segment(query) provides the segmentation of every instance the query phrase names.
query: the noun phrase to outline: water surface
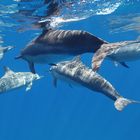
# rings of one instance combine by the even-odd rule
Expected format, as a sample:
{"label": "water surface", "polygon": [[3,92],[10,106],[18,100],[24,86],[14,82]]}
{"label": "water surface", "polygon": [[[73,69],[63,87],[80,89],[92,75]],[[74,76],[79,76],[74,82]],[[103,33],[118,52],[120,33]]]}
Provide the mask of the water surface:
{"label": "water surface", "polygon": [[[94,140],[92,139],[101,140],[139,140],[140,138],[140,105],[130,105],[122,112],[116,111],[113,105],[113,102],[109,99],[98,93],[90,91],[82,87],[73,86],[73,89],[66,83],[58,82],[58,87],[54,88],[52,80],[52,77],[48,71],[49,66],[45,65],[37,65],[36,68],[40,75],[46,75],[46,77],[41,80],[34,83],[32,88],[29,92],[25,92],[25,88],[0,95],[0,140],[73,140]],[[48,5],[44,5],[42,0],[31,1],[29,6],[26,2],[20,2],[20,8],[19,6],[19,2],[15,0],[0,0],[0,45],[3,46],[11,45],[16,46],[14,50],[7,53],[1,62],[1,67],[0,71],[1,77],[4,73],[2,67],[4,66],[8,66],[15,71],[29,71],[26,61],[14,60],[14,58],[25,45],[36,36],[41,33],[41,29],[32,29],[32,24],[37,21],[50,20],[54,28],[63,29],[70,29],[85,30],[109,42],[113,42],[127,40],[133,40],[139,37],[140,29],[140,0],[131,1],[133,0],[92,0],[64,1],[68,4],[62,4],[59,14],[46,17],[43,13]],[[106,60],[103,64],[99,73],[111,82],[121,95],[131,99],[140,100],[140,76],[139,72],[140,68],[140,61],[128,63],[130,69],[123,68],[122,66],[115,67],[113,63]],[[87,54],[82,57],[85,64],[90,66],[92,54]],[[28,13],[28,15],[19,12],[24,6]]]}

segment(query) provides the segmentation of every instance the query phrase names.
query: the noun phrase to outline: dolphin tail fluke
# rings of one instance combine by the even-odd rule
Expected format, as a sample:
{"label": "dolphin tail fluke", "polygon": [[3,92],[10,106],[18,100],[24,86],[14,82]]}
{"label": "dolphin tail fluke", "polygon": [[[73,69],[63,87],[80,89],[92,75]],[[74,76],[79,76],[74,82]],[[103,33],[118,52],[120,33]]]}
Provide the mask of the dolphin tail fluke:
{"label": "dolphin tail fluke", "polygon": [[138,101],[131,100],[126,98],[121,97],[117,99],[114,104],[115,108],[119,111],[121,111],[128,105],[134,103],[139,103],[140,105],[140,102]]}

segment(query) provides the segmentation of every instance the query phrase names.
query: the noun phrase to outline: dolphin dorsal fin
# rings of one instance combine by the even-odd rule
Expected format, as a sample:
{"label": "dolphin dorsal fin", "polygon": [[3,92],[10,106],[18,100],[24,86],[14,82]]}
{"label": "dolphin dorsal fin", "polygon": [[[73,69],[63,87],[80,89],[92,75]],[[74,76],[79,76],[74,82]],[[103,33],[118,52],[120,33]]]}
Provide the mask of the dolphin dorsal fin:
{"label": "dolphin dorsal fin", "polygon": [[81,62],[81,56],[79,54],[78,56],[74,57],[72,61],[79,62]]}
{"label": "dolphin dorsal fin", "polygon": [[5,74],[13,74],[14,72],[8,67],[4,66],[3,68],[5,72]]}

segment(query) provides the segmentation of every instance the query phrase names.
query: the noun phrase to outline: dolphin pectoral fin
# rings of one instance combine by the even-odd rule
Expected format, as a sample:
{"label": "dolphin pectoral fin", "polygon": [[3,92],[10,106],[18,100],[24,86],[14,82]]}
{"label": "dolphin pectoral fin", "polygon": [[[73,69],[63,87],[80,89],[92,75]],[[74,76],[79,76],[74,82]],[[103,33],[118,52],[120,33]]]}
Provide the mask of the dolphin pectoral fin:
{"label": "dolphin pectoral fin", "polygon": [[131,68],[124,62],[120,62],[120,64],[126,68]]}
{"label": "dolphin pectoral fin", "polygon": [[118,63],[119,64],[126,68],[131,68],[124,62],[120,62],[114,61],[115,66],[118,67]]}
{"label": "dolphin pectoral fin", "polygon": [[53,77],[53,84],[56,89],[57,87],[57,78]]}
{"label": "dolphin pectoral fin", "polygon": [[32,82],[31,81],[28,85],[27,83],[26,91],[29,91],[30,90],[32,86]]}
{"label": "dolphin pectoral fin", "polygon": [[36,72],[35,73],[34,63],[32,62],[28,62],[29,67],[31,72],[35,74]]}

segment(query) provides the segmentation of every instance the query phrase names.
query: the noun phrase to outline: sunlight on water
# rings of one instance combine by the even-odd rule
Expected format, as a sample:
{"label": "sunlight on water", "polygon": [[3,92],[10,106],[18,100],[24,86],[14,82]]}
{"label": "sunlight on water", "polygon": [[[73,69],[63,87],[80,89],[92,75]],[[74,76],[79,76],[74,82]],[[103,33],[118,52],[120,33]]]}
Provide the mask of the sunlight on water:
{"label": "sunlight on water", "polygon": [[59,16],[55,17],[54,16],[51,20],[51,25],[54,27],[60,24],[60,23],[76,21],[85,19],[90,17],[94,15],[103,15],[110,14],[116,10],[121,4],[121,1],[117,0],[118,1],[99,0],[87,0],[89,1],[81,0],[83,1],[79,0],[75,2],[62,8]]}
{"label": "sunlight on water", "polygon": [[[59,10],[54,14],[47,16],[47,11],[50,5],[50,3],[49,2],[44,4],[44,0],[38,0],[32,1],[34,0],[27,1],[13,0],[13,4],[7,3],[3,1],[1,2],[4,2],[0,4],[0,22],[1,30],[7,27],[9,28],[13,27],[14,30],[22,31],[22,29],[26,28],[31,29],[33,24],[36,22],[42,23],[48,21],[49,21],[49,25],[47,26],[50,26],[54,28],[59,28],[59,26],[63,26],[65,24],[64,23],[77,21],[89,18],[90,17],[97,15],[108,15],[116,11],[119,7],[127,5],[133,5],[135,1],[129,0],[86,0],[55,0],[58,4]],[[129,14],[127,15],[120,16],[120,15],[112,17],[108,20],[107,21],[109,25],[111,28],[110,32],[113,33],[123,32],[135,30],[135,31],[140,32],[140,26],[139,28],[140,21],[139,14]],[[135,3],[140,1],[136,0]]]}
{"label": "sunlight on water", "polygon": [[115,1],[117,0],[112,1],[104,0],[94,0],[84,1],[86,0],[80,1],[80,0],[76,2],[69,7],[64,7],[62,11],[62,15],[67,16],[67,18],[68,18],[72,17],[70,18],[76,17],[81,18],[85,18],[89,17],[93,15],[108,14],[109,14],[115,11],[121,3],[121,1],[119,0]]}
{"label": "sunlight on water", "polygon": [[[52,15],[52,16],[48,18],[42,18],[42,15],[45,17],[44,13],[45,13],[49,5],[49,3],[45,5],[43,4],[44,2],[43,0],[35,1],[34,2],[30,1],[24,1],[20,2],[16,0],[14,0],[15,4],[9,5],[0,5],[0,16],[2,17],[0,20],[0,24],[1,26],[10,27],[15,26],[16,23],[18,27],[19,26],[18,22],[21,15],[21,17],[25,21],[19,24],[24,24],[24,22],[28,24],[27,25],[33,22],[32,19],[37,18],[37,22],[40,18],[41,21],[50,20],[51,22],[51,26],[55,27],[62,23],[76,21],[88,18],[94,15],[101,15],[110,14],[116,10],[121,4],[122,3],[121,0],[115,0],[111,1],[107,0],[90,0],[86,1],[84,0],[80,0],[74,1],[76,0],[66,1],[68,0],[64,1],[61,0],[56,2],[60,3],[59,4],[59,13],[55,14],[57,15]],[[26,10],[26,14],[20,14],[24,11],[25,12]],[[29,16],[28,18],[27,16],[27,12]],[[14,22],[13,20],[13,16],[15,20]],[[27,24],[23,25],[25,26]],[[9,22],[8,20],[9,17]],[[12,19],[12,23],[11,21]]]}

